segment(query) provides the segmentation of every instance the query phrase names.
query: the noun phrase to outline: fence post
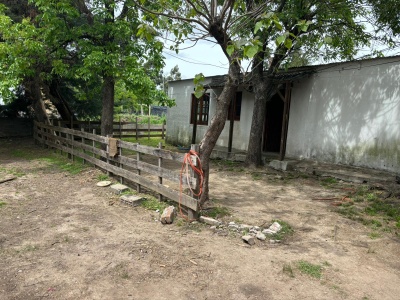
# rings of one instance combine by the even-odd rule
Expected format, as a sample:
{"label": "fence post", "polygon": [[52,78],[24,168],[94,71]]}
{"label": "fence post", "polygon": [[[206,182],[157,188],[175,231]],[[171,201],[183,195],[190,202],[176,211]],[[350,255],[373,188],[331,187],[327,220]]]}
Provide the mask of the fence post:
{"label": "fence post", "polygon": [[[119,158],[122,159],[122,147],[120,147],[122,146],[118,147],[119,154]],[[122,175],[120,178],[120,183],[123,184],[124,184],[124,178]],[[122,170],[123,168],[123,164],[121,163],[120,162],[119,166]]]}
{"label": "fence post", "polygon": [[[141,152],[137,151],[137,175],[138,173],[139,177],[141,172],[139,167],[140,157],[140,153]],[[141,187],[139,183],[137,183],[137,192],[140,193],[141,191]],[[140,144],[141,143],[137,143],[138,147]]]}
{"label": "fence post", "polygon": [[150,138],[150,115],[148,118],[148,141]]}
{"label": "fence post", "polygon": [[119,139],[122,139],[122,128],[121,121],[121,117],[119,117]]}
{"label": "fence post", "polygon": [[138,118],[136,115],[136,123],[135,121],[136,125],[135,123],[136,135],[136,142],[138,139]]}
{"label": "fence post", "polygon": [[[193,191],[194,193],[198,193],[199,192],[200,184],[200,179],[197,173],[195,173],[192,169],[191,171],[191,177],[194,177],[196,180],[196,187]],[[188,208],[188,218],[191,220],[197,219],[198,218],[198,214],[199,208],[197,204],[197,208],[195,212],[194,210]],[[200,149],[198,144],[192,144],[191,146],[191,150],[193,150],[199,153],[199,149]],[[197,158],[196,157],[195,166],[199,166],[199,162]],[[194,198],[195,198],[194,194],[192,192],[191,196]]]}
{"label": "fence post", "polygon": [[[85,143],[85,139],[83,136],[81,141],[83,145],[87,144]],[[81,129],[82,134],[83,133],[85,132],[83,126]],[[86,152],[84,148],[83,148],[82,148],[84,155]],[[86,162],[85,158],[84,160],[83,158],[83,164],[87,163]]]}
{"label": "fence post", "polygon": [[74,139],[74,135],[73,133],[70,135],[71,139],[71,158],[73,163],[74,161],[74,153],[73,155],[74,151],[74,145],[73,147]]}
{"label": "fence post", "polygon": [[[158,157],[158,165],[160,171],[162,167],[162,158],[160,154]],[[159,184],[162,184],[163,183],[163,179],[162,176],[159,176]],[[161,194],[159,194],[159,200],[160,202],[163,201],[163,195]],[[158,147],[158,149],[162,150],[162,142],[159,142]]]}
{"label": "fence post", "polygon": [[[92,154],[95,159],[95,150],[94,152],[95,146],[95,140],[92,140],[92,146],[93,150],[92,148]],[[93,135],[96,135],[96,129],[93,129],[92,131]]]}
{"label": "fence post", "polygon": [[[109,155],[108,156],[109,150],[109,143],[108,138],[109,140],[110,135],[107,135],[106,146],[106,161],[107,165],[110,164]],[[111,174],[111,172],[109,171],[107,171],[107,175],[110,176]]]}
{"label": "fence post", "polygon": [[165,127],[166,121],[164,120],[162,124],[162,139],[165,139]]}

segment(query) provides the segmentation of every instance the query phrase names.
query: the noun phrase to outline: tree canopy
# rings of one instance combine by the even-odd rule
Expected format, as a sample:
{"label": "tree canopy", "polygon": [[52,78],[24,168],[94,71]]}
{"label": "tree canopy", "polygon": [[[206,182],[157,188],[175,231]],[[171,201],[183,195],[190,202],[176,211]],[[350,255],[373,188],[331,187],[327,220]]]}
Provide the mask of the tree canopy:
{"label": "tree canopy", "polygon": [[[131,92],[143,103],[148,104],[155,103],[172,104],[163,91],[159,91],[151,78],[163,67],[162,49],[164,45],[156,39],[137,35],[143,23],[140,19],[138,11],[131,1],[113,1],[109,0],[91,1],[52,0],[48,1],[32,0],[30,4],[36,13],[13,18],[9,15],[10,9],[1,5],[0,23],[1,45],[0,52],[1,65],[0,76],[0,94],[8,102],[15,96],[14,91],[21,85],[29,91],[27,82],[33,79],[35,86],[40,86],[35,96],[38,98],[57,83],[57,93],[62,92],[73,106],[82,108],[86,106],[101,107],[103,111],[107,107],[107,114],[112,121],[112,113],[114,102],[115,84],[119,81],[118,85]],[[148,60],[152,60],[154,68],[150,70],[143,67]],[[103,99],[101,105],[97,105],[99,99]]]}

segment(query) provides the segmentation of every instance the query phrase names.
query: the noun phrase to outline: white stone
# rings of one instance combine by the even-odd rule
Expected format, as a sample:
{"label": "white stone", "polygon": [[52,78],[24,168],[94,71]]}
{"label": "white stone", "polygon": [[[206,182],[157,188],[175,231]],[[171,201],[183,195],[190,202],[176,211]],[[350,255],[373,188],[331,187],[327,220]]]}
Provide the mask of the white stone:
{"label": "white stone", "polygon": [[220,223],[219,221],[212,218],[201,216],[199,219],[199,221],[213,226],[217,226],[221,224]]}
{"label": "white stone", "polygon": [[242,240],[249,244],[249,245],[253,245],[255,244],[255,240],[253,236],[247,235],[243,236],[242,235]]}
{"label": "white stone", "polygon": [[260,232],[259,231],[256,235],[256,238],[260,240],[264,241],[266,238],[265,234],[264,234]]}

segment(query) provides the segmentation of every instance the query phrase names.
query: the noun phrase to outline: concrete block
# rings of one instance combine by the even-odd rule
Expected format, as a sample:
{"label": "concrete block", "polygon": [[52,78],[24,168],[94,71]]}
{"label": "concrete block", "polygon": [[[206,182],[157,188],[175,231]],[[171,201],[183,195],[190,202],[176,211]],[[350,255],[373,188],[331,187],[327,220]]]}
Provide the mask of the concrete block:
{"label": "concrete block", "polygon": [[286,160],[282,161],[276,160],[272,160],[269,164],[269,166],[277,170],[286,171],[292,171],[297,163],[297,161],[292,161]]}
{"label": "concrete block", "polygon": [[110,187],[114,193],[118,194],[122,194],[121,193],[129,190],[130,189],[126,186],[118,183],[116,184],[110,186],[112,187]]}
{"label": "concrete block", "polygon": [[175,208],[174,206],[170,206],[166,208],[165,209],[161,216],[161,223],[164,224],[169,224],[173,223],[173,221],[175,217],[175,212],[176,214]]}
{"label": "concrete block", "polygon": [[120,197],[120,201],[125,204],[127,204],[133,206],[133,207],[138,206],[143,202],[144,198],[139,196],[133,195],[124,195]]}

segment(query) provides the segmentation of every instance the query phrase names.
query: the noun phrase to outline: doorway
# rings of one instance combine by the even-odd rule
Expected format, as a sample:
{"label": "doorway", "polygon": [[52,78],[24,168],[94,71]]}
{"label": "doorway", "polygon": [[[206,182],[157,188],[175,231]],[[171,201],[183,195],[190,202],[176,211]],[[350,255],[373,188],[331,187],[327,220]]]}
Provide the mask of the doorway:
{"label": "doorway", "polygon": [[[281,143],[282,127],[284,107],[284,102],[280,97],[277,92],[267,104],[266,112],[266,116],[264,125],[263,148],[263,152],[274,152],[279,153],[280,151]],[[285,91],[283,89],[282,93],[283,95]]]}

